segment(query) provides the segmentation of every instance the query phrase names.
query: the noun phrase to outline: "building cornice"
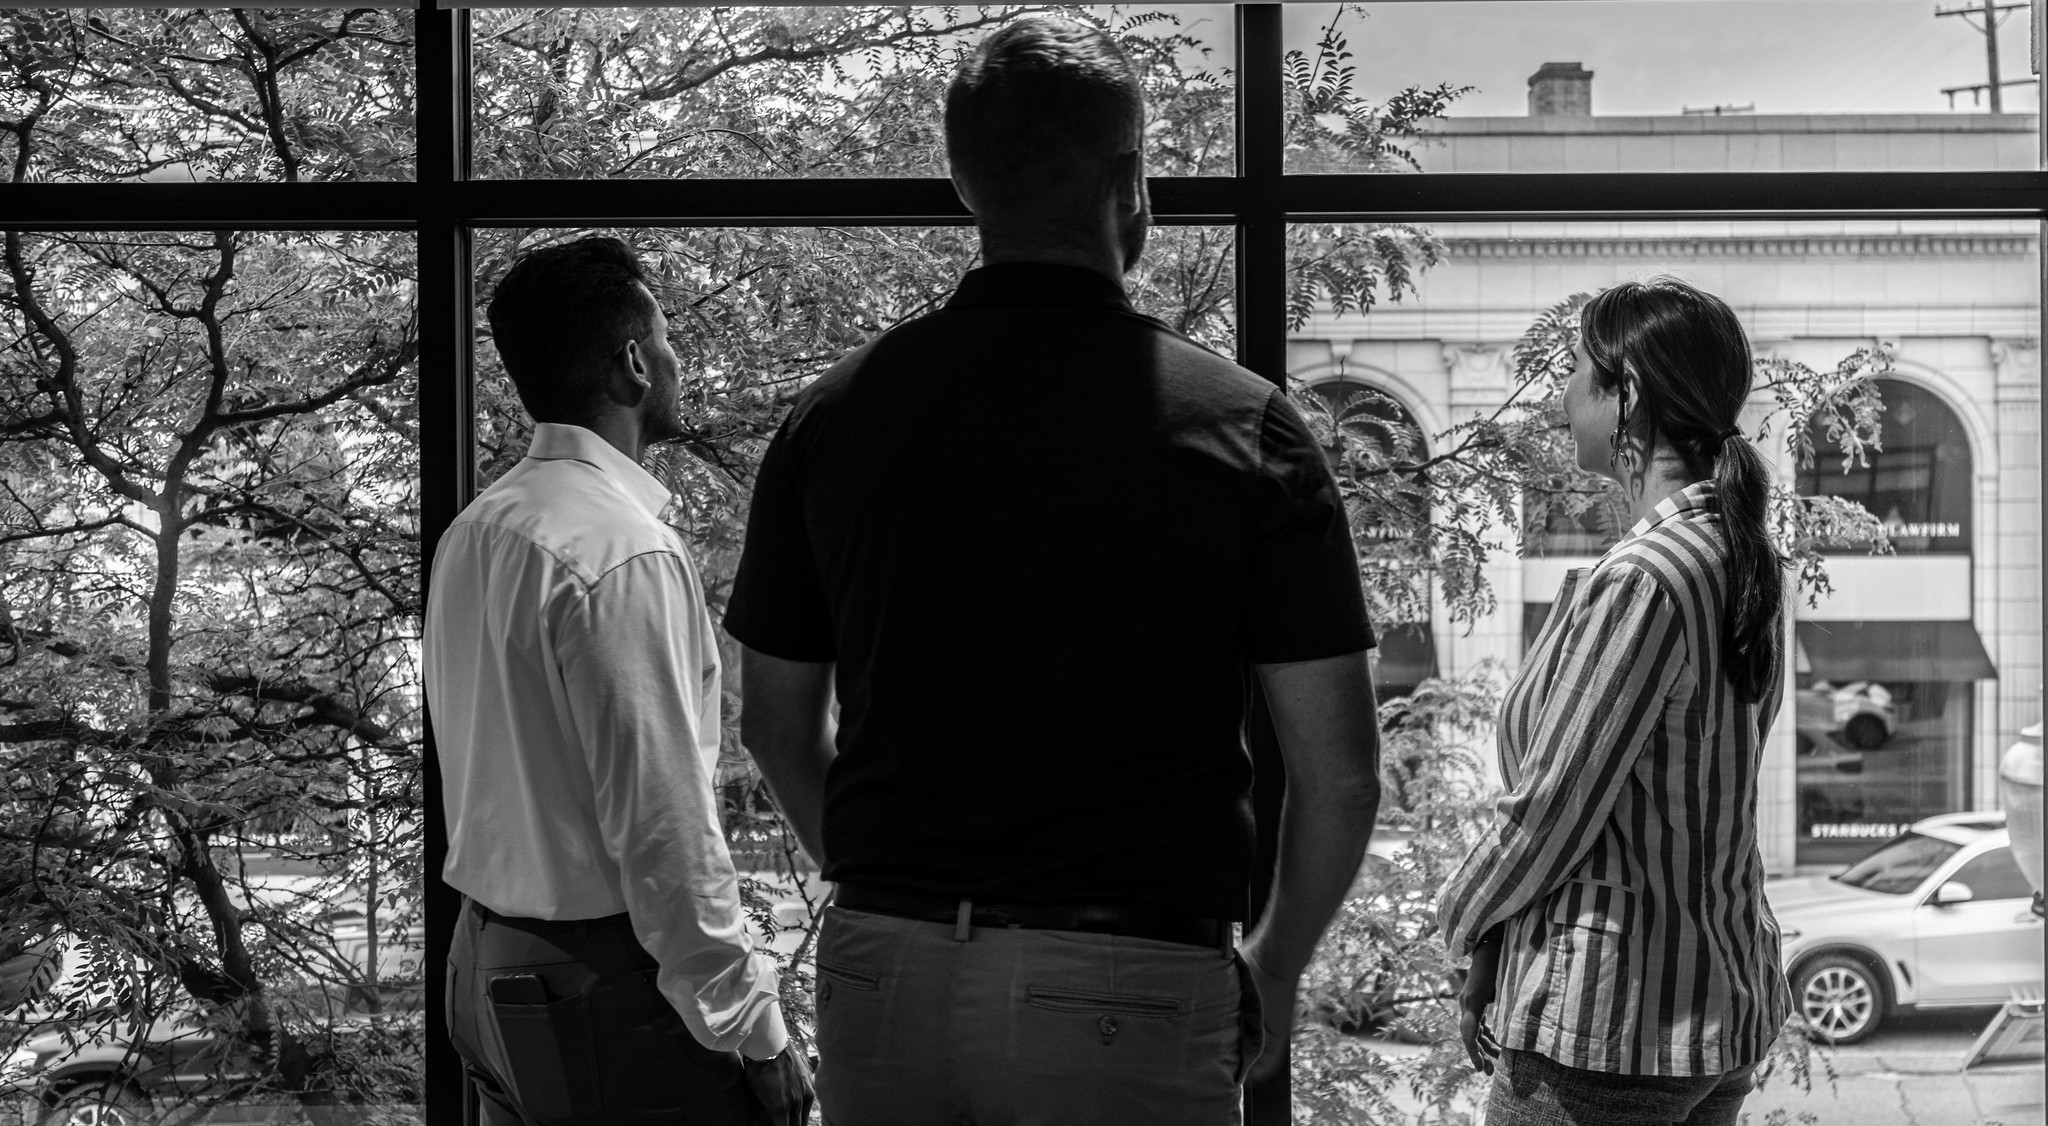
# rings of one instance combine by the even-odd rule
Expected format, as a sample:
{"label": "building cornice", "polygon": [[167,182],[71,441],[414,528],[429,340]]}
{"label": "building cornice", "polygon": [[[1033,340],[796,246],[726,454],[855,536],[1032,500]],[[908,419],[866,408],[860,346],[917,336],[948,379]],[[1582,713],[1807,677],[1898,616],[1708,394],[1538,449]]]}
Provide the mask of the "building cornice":
{"label": "building cornice", "polygon": [[1426,123],[1426,138],[1454,138],[1478,136],[1566,136],[1816,134],[1878,133],[1889,134],[2033,133],[2040,127],[2036,113],[1981,114],[1781,114],[1526,116],[1444,117]]}
{"label": "building cornice", "polygon": [[1561,238],[1445,237],[1447,256],[1452,259],[1503,259],[1772,258],[2029,258],[2038,253],[2039,235],[2006,233],[1977,235],[1939,234],[1843,235],[1731,237],[1667,236],[1632,238],[1567,237]]}

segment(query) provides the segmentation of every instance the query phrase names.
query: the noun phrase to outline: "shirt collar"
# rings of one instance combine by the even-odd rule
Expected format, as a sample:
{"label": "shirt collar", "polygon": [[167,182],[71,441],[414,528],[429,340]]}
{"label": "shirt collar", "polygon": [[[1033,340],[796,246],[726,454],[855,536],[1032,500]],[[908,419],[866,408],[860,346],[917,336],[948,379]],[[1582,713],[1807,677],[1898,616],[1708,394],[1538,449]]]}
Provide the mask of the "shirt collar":
{"label": "shirt collar", "polygon": [[985,306],[1070,306],[1099,307],[1130,311],[1133,306],[1122,285],[1089,268],[1046,263],[1004,263],[980,267],[965,274],[946,308]]}
{"label": "shirt collar", "polygon": [[658,520],[672,498],[668,487],[596,433],[584,427],[569,424],[539,423],[535,428],[527,457],[541,460],[575,460],[590,464],[616,481],[632,499]]}
{"label": "shirt collar", "polygon": [[1625,543],[1647,533],[1661,524],[1680,518],[1694,518],[1720,512],[1714,482],[1703,480],[1687,486],[1662,500],[1629,531],[1620,542]]}

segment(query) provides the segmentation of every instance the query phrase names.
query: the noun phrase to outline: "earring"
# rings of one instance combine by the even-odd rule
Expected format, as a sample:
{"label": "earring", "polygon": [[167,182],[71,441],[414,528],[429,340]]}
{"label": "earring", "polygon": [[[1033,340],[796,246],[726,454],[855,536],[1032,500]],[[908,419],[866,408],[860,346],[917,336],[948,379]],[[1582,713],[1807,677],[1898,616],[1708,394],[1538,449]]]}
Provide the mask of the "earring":
{"label": "earring", "polygon": [[1616,426],[1610,437],[1610,468],[1618,467],[1629,440],[1627,420],[1627,401],[1625,388],[1622,393]]}

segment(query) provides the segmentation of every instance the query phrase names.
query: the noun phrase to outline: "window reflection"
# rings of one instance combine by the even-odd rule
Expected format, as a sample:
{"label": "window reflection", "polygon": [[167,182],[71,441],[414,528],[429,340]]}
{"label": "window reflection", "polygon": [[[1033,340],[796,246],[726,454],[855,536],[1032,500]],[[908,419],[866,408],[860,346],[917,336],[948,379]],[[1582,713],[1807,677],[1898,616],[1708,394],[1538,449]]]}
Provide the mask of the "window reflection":
{"label": "window reflection", "polygon": [[1844,471],[1840,458],[1821,457],[1798,474],[1801,494],[1840,497],[1857,502],[1884,523],[1895,553],[1889,557],[1846,558],[1836,596],[1802,612],[1796,631],[1793,710],[1797,753],[1799,856],[1801,863],[1837,863],[1922,818],[1969,807],[1969,766],[1976,729],[1977,683],[1999,676],[1973,618],[1972,561],[1974,463],[1970,441],[1955,411],[1930,390],[1902,379],[1879,380],[1884,408],[1880,447]]}

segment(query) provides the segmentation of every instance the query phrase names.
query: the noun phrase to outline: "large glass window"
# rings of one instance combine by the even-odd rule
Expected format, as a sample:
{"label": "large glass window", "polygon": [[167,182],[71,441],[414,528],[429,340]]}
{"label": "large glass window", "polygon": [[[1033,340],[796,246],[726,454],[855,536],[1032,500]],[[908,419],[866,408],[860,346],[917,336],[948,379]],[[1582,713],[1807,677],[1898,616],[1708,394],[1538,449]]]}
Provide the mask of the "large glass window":
{"label": "large glass window", "polygon": [[[657,268],[680,352],[696,374],[693,443],[664,453],[681,520],[716,577],[735,551],[748,467],[783,397],[845,350],[942,299],[975,251],[945,186],[939,95],[957,53],[1023,8],[675,7],[618,8],[15,9],[0,13],[0,153],[12,182],[0,316],[0,955],[62,945],[69,976],[50,1000],[116,1020],[166,1013],[224,1034],[206,1042],[264,1077],[227,1098],[385,1103],[438,1121],[462,1104],[461,1070],[435,1022],[456,896],[429,876],[444,855],[415,659],[423,544],[524,449],[525,421],[496,366],[480,304],[516,250],[591,228],[620,230]],[[1814,465],[1778,445],[1812,401],[1760,396],[1808,593],[1788,631],[1787,701],[1765,757],[1763,847],[1774,874],[1839,865],[1923,813],[1992,806],[1996,753],[2040,713],[2039,222],[2048,211],[2023,9],[1995,37],[1923,3],[1632,1],[1070,8],[1107,26],[1144,67],[1156,229],[1139,305],[1270,378],[1367,383],[1379,393],[1297,398],[1334,416],[1332,456],[1351,464],[1383,638],[1379,661],[1404,834],[1483,799],[1494,674],[1516,664],[1570,568],[1590,564],[1623,528],[1549,432],[1563,302],[1625,277],[1670,268],[1734,301],[1777,388],[1877,376],[1878,417],[1839,416],[1852,440],[1877,439],[1841,473],[1842,436],[1823,424]],[[1397,848],[1330,947],[1311,1005],[1412,1036],[1445,967],[1422,909],[1449,848]],[[781,871],[795,853],[733,756],[728,835],[748,872]],[[1462,1078],[1394,1066],[1367,1101],[1449,1116]],[[799,956],[815,904],[769,888],[782,951]],[[1301,1052],[1318,1096],[1389,1072]],[[798,1030],[810,1020],[802,965],[787,980]],[[1471,503],[1413,504],[1419,479]]]}

